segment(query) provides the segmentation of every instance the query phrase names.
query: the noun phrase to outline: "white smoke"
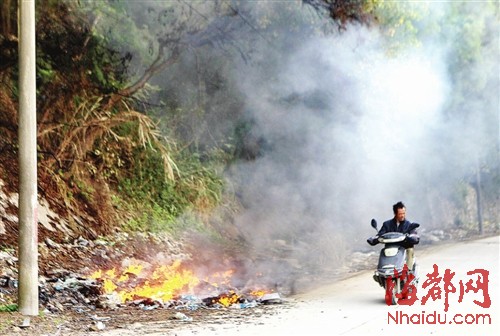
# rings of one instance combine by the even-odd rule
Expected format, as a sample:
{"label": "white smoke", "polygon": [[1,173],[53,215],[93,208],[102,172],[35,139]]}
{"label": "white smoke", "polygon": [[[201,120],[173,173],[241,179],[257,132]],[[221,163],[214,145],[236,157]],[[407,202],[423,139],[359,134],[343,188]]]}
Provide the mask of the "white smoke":
{"label": "white smoke", "polygon": [[[429,176],[436,153],[433,135],[440,127],[441,115],[449,90],[443,59],[438,54],[428,55],[423,49],[396,57],[388,57],[383,47],[383,41],[377,32],[353,27],[339,36],[310,40],[290,55],[281,55],[280,66],[270,73],[268,66],[263,73],[252,67],[238,73],[238,81],[246,97],[246,108],[255,120],[254,135],[264,139],[263,155],[253,162],[245,163],[233,168],[231,178],[237,180],[246,211],[236,219],[236,223],[245,236],[259,248],[273,244],[273,240],[284,239],[298,245],[307,244],[326,254],[334,253],[350,240],[356,245],[363,244],[367,236],[372,233],[369,223],[372,217],[384,220],[392,217],[392,204],[400,200],[406,202],[409,220],[420,221],[419,208],[425,195],[423,179]],[[318,256],[302,251],[303,255],[293,255],[303,262]]]}

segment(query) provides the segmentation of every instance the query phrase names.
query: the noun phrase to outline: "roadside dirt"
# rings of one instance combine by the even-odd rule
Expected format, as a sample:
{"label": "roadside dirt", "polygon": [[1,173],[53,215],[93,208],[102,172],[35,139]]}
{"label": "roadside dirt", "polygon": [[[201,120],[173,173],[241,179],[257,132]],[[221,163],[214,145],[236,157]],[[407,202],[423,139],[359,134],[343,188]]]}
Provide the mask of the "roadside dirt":
{"label": "roadside dirt", "polygon": [[[173,331],[187,326],[192,327],[198,327],[203,326],[210,330],[211,326],[226,323],[230,321],[235,324],[245,324],[263,316],[273,316],[279,312],[291,309],[293,302],[279,305],[265,305],[257,308],[243,309],[233,309],[229,308],[217,309],[199,309],[195,311],[179,311],[171,309],[160,309],[149,311],[145,311],[138,308],[121,308],[116,310],[80,313],[72,311],[62,314],[44,314],[30,319],[30,326],[26,328],[20,326],[26,318],[17,312],[0,314],[0,334],[12,336],[30,336],[55,335],[80,336],[98,334],[102,331],[114,331],[120,334],[120,330],[129,330],[139,329],[144,325],[156,325],[164,332]],[[178,313],[184,314],[193,320],[186,321],[175,318]]]}

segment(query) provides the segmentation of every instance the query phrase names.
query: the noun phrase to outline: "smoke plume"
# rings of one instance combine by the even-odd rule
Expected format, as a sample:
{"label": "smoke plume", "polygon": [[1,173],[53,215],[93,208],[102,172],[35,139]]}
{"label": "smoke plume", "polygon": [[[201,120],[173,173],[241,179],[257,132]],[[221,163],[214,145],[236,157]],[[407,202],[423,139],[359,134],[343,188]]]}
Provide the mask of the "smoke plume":
{"label": "smoke plume", "polygon": [[[256,160],[233,166],[229,178],[239,186],[238,192],[246,209],[235,221],[239,229],[258,249],[266,249],[284,240],[297,247],[290,257],[322,267],[346,256],[342,252],[363,246],[367,237],[375,232],[368,226],[371,218],[377,218],[379,223],[392,217],[392,204],[401,200],[407,205],[407,218],[430,228],[452,223],[453,218],[440,211],[438,190],[448,188],[468,174],[478,156],[485,155],[480,132],[498,132],[498,119],[491,118],[493,90],[482,92],[482,97],[469,97],[477,106],[466,120],[449,118],[446,114],[453,87],[449,77],[448,48],[429,38],[422,46],[411,48],[397,55],[388,56],[384,37],[374,30],[352,26],[344,33],[322,38],[296,38],[297,44],[292,50],[279,51],[265,43],[257,66],[241,64],[233,74],[245,98],[245,109],[253,123],[252,136],[261,141],[260,155]],[[493,61],[492,56],[485,55],[484,64],[476,64],[478,74],[498,67],[498,59]],[[498,89],[498,77],[490,83],[490,89]],[[484,123],[489,112],[493,125]],[[492,34],[498,37],[498,29]]]}

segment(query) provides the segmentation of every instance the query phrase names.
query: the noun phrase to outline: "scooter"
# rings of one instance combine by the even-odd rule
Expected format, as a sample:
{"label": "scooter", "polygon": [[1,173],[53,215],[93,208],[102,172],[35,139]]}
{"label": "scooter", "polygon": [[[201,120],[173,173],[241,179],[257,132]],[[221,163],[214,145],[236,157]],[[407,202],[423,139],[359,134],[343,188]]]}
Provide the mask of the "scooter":
{"label": "scooter", "polygon": [[[368,243],[373,246],[379,243],[386,244],[380,252],[377,269],[374,273],[373,278],[377,283],[386,290],[385,296],[385,300],[388,305],[394,305],[398,303],[398,299],[406,299],[418,282],[418,276],[417,272],[418,268],[417,263],[413,257],[413,247],[408,247],[419,242],[408,234],[397,232],[389,232],[377,237],[368,238]],[[409,228],[410,232],[421,225],[417,223],[412,223]],[[371,225],[378,233],[376,220],[372,219]],[[410,270],[407,265],[409,255],[413,265]]]}

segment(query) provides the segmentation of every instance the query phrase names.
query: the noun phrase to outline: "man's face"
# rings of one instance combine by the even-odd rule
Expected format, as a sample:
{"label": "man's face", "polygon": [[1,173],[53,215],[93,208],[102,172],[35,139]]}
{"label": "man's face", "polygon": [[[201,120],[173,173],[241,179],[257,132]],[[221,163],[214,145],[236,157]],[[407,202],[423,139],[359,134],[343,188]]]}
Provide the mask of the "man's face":
{"label": "man's face", "polygon": [[405,215],[406,213],[405,208],[401,208],[403,209],[397,209],[396,217],[395,215],[397,221],[400,222],[405,220]]}

